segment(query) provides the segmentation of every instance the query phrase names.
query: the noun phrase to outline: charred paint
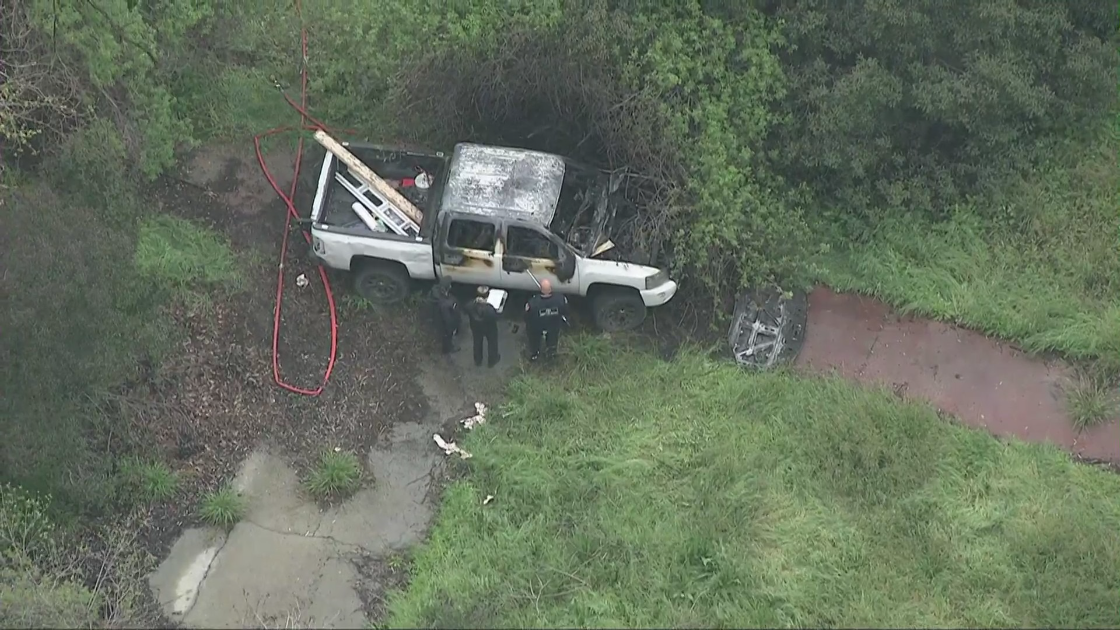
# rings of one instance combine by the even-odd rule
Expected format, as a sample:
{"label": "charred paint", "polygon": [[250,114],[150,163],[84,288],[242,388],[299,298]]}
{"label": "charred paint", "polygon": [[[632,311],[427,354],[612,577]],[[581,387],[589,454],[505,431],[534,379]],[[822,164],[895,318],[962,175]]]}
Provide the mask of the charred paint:
{"label": "charred paint", "polygon": [[529,259],[530,267],[531,271],[540,271],[554,275],[557,274],[559,265],[556,261],[541,259]]}
{"label": "charred paint", "polygon": [[472,267],[481,267],[492,268],[494,265],[494,256],[488,253],[482,253],[463,251],[464,261],[461,265],[456,266],[469,268]]}
{"label": "charred paint", "polygon": [[441,203],[441,210],[453,209],[459,212],[487,216],[514,216],[542,225],[548,225],[554,216],[564,180],[565,164],[562,157],[530,150],[459,143],[455,148],[451,159],[450,172]]}
{"label": "charred paint", "polygon": [[565,274],[559,261],[547,259],[531,258],[519,258],[528,264],[528,271],[540,276],[547,274],[553,276],[558,280],[563,283],[569,282],[575,274]]}

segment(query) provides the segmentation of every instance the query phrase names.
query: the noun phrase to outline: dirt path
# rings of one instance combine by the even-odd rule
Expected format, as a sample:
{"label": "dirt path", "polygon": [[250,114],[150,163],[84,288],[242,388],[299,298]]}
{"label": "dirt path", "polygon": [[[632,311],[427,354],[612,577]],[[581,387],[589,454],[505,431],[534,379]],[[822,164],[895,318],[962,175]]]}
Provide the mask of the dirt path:
{"label": "dirt path", "polygon": [[987,430],[998,436],[1053,443],[1084,458],[1120,463],[1120,419],[1080,431],[1074,428],[1065,409],[1062,392],[1074,376],[1068,366],[1060,362],[1039,360],[981,334],[937,322],[895,314],[890,308],[875,300],[852,294],[838,294],[822,286],[809,295],[809,318],[805,342],[797,361],[799,366],[815,372],[833,372],[862,383],[887,385],[902,396],[924,399],[969,425]]}

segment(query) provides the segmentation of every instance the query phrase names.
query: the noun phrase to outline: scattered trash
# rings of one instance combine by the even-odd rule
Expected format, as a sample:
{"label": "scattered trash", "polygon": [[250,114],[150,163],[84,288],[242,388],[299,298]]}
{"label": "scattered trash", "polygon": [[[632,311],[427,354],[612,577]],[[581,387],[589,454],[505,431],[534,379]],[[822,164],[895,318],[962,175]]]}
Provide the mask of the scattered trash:
{"label": "scattered trash", "polygon": [[436,444],[444,451],[445,455],[459,454],[462,459],[466,459],[472,457],[470,453],[462,449],[455,444],[446,442],[439,434],[434,434],[433,438]]}
{"label": "scattered trash", "polygon": [[307,278],[305,274],[300,274],[296,279],[296,285],[301,288],[305,287],[309,284],[309,280]]}
{"label": "scattered trash", "polygon": [[334,452],[339,453],[337,452],[341,452],[341,447],[336,446],[335,448],[334,446]]}
{"label": "scattered trash", "polygon": [[487,495],[482,504],[485,505],[489,504],[494,498],[494,496],[492,495]]}
{"label": "scattered trash", "polygon": [[476,402],[474,406],[476,411],[475,415],[460,421],[465,429],[470,430],[476,426],[485,423],[487,408],[483,403]]}

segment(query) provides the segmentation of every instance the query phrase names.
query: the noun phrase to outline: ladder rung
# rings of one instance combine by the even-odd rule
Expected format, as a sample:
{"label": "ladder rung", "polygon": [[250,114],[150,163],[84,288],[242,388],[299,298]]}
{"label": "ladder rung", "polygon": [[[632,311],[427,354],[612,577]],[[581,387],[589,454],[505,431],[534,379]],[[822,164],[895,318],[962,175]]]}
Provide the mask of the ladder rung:
{"label": "ladder rung", "polygon": [[396,233],[402,236],[419,236],[419,226],[401,211],[386,200],[381,198],[377,193],[363,183],[359,182],[360,186],[352,182],[342,173],[336,173],[336,180],[361,203]]}

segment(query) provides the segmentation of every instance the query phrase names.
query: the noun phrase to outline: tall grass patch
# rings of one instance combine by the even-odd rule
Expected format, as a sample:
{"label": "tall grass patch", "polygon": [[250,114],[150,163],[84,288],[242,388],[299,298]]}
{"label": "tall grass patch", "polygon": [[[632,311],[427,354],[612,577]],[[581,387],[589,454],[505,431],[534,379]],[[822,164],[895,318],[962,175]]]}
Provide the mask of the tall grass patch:
{"label": "tall grass patch", "polygon": [[171,500],[179,489],[179,476],[165,464],[158,461],[146,461],[138,457],[126,458],[120,463],[117,473],[119,488],[123,498],[129,501],[152,503]]}
{"label": "tall grass patch", "polygon": [[311,471],[305,484],[310,493],[318,499],[342,498],[353,493],[361,486],[363,469],[360,461],[354,453],[347,451],[335,451],[327,450],[322,452],[317,463]]}
{"label": "tall grass patch", "polygon": [[207,494],[203,498],[199,507],[199,515],[202,520],[210,525],[230,528],[243,518],[247,508],[245,497],[231,485],[226,485]]}
{"label": "tall grass patch", "polygon": [[840,290],[851,290],[874,295],[905,311],[943,319],[1014,341],[1030,352],[1057,352],[1073,359],[1097,362],[1113,375],[1120,374],[1120,167],[1117,160],[1120,139],[1111,138],[1086,151],[1063,150],[1050,166],[1009,187],[1005,202],[1005,222],[978,218],[981,212],[962,206],[948,222],[932,224],[921,220],[887,221],[876,228],[868,242],[839,249],[822,261],[820,280]]}
{"label": "tall grass patch", "polygon": [[135,256],[135,263],[140,272],[179,290],[205,285],[217,285],[236,286],[240,278],[237,262],[226,239],[215,232],[197,225],[187,220],[167,215],[154,215],[144,221],[140,229]]}
{"label": "tall grass patch", "polygon": [[579,368],[561,380],[528,377],[513,383],[505,411],[467,437],[464,446],[473,453],[468,478],[451,486],[428,544],[418,553],[410,587],[391,598],[389,626],[521,627],[1060,626],[1102,627],[1116,624],[1120,596],[1120,477],[1074,463],[1055,448],[1018,443],[1003,444],[988,435],[946,423],[926,406],[901,402],[887,392],[861,389],[834,379],[804,379],[781,373],[749,374],[689,351],[670,364],[593,340],[572,342]]}

